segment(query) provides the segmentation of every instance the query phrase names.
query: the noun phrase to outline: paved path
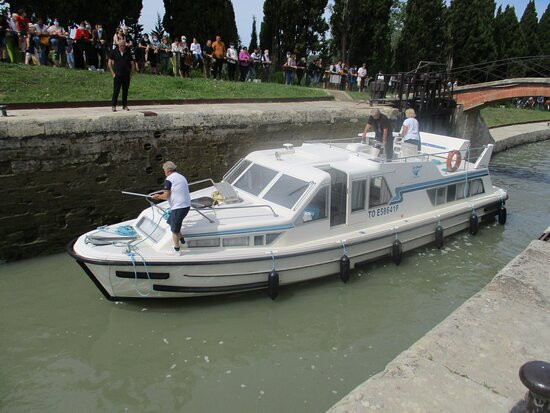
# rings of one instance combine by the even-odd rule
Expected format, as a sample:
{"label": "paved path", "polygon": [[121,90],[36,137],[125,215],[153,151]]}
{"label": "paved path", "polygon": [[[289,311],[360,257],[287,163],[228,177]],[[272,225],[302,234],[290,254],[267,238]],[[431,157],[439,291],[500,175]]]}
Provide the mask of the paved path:
{"label": "paved path", "polygon": [[481,291],[470,299],[410,348],[402,353],[387,366],[385,370],[360,385],[332,408],[329,413],[358,412],[508,412],[521,401],[526,391],[518,376],[519,368],[526,362],[532,360],[549,360],[550,327],[550,285],[548,281],[548,264],[550,260],[550,242],[533,241],[526,250],[513,260]]}
{"label": "paved path", "polygon": [[513,125],[494,128],[489,130],[495,142],[495,152],[498,152],[520,144],[550,139],[550,121],[542,121],[544,122],[539,122]]}
{"label": "paved path", "polygon": [[153,112],[157,114],[176,113],[189,113],[222,112],[228,113],[242,111],[275,110],[294,110],[298,111],[308,109],[330,110],[336,107],[354,109],[358,108],[371,109],[367,102],[359,101],[348,101],[344,102],[324,101],[317,101],[309,102],[285,102],[263,103],[237,103],[162,105],[130,106],[130,112],[125,112],[120,109],[116,112],[112,112],[110,107],[63,108],[41,109],[30,109],[8,110],[8,118],[40,118],[55,117],[110,116],[115,117],[124,114],[128,114],[146,112]]}

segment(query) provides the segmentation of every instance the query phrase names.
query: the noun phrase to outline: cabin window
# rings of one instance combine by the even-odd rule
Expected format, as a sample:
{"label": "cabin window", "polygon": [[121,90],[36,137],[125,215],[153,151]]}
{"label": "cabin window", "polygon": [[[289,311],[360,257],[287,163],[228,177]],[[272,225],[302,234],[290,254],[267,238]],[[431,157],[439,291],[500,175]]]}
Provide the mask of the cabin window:
{"label": "cabin window", "polygon": [[469,182],[469,196],[473,196],[479,194],[484,193],[484,189],[482,180],[480,179],[474,179],[470,181]]}
{"label": "cabin window", "polygon": [[384,177],[377,177],[371,178],[370,185],[369,204],[369,208],[375,207],[381,205],[387,204],[391,198],[391,193],[389,188]]}
{"label": "cabin window", "polygon": [[452,202],[455,200],[456,194],[456,185],[449,185],[447,188],[447,202]]}
{"label": "cabin window", "polygon": [[282,233],[268,233],[270,234],[266,234],[266,245],[269,245],[273,243],[281,234]]}
{"label": "cabin window", "polygon": [[220,238],[205,238],[201,239],[191,239],[187,240],[187,243],[189,247],[219,247],[220,245]]}
{"label": "cabin window", "polygon": [[444,204],[446,201],[446,187],[439,187],[441,188],[437,188],[436,197],[436,204],[439,205]]}
{"label": "cabin window", "polygon": [[262,235],[255,235],[254,238],[254,245],[256,246],[260,246],[264,244],[264,236]]}
{"label": "cabin window", "polygon": [[242,159],[233,169],[229,171],[229,173],[224,176],[224,180],[227,182],[232,184],[248,167],[251,163],[250,161]]}
{"label": "cabin window", "polygon": [[256,196],[270,183],[277,173],[276,171],[257,164],[253,164],[236,182],[234,186],[244,191]]}
{"label": "cabin window", "polygon": [[365,209],[366,187],[366,180],[358,180],[352,182],[352,186],[351,203],[352,212],[363,210]]}
{"label": "cabin window", "polygon": [[432,205],[434,205],[436,204],[435,199],[436,201],[436,189],[434,188],[430,189],[428,189],[427,192],[428,197]]}
{"label": "cabin window", "polygon": [[242,236],[240,237],[234,237],[224,238],[222,241],[222,245],[225,247],[249,246],[249,237],[247,236]]}
{"label": "cabin window", "polygon": [[459,182],[456,186],[456,198],[457,200],[465,198],[465,182]]}
{"label": "cabin window", "polygon": [[288,175],[282,175],[264,196],[263,198],[289,209],[293,208],[296,203],[304,193],[309,186],[309,182],[298,179]]}
{"label": "cabin window", "polygon": [[304,210],[303,219],[304,222],[307,222],[325,218],[327,217],[327,207],[328,187],[324,186],[326,187],[321,188],[311,200]]}

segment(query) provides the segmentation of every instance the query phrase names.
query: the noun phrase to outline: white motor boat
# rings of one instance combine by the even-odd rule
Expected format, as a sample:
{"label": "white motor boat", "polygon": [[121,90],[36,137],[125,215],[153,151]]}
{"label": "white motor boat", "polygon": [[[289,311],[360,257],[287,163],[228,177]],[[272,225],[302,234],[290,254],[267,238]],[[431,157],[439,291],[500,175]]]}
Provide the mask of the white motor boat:
{"label": "white motor boat", "polygon": [[394,160],[387,162],[373,145],[357,143],[358,139],[304,143],[299,148],[287,143],[281,148],[253,152],[242,159],[217,184],[209,179],[189,184],[191,188],[208,183],[208,187],[192,192],[192,207],[181,228],[186,240],[180,256],[172,256],[172,236],[167,222],[168,203],[151,204],[137,218],[89,232],[70,243],[68,250],[104,295],[111,300],[137,298],[186,297],[265,289],[270,297],[276,298],[280,286],[336,274],[345,282],[355,265],[390,255],[398,265],[404,252],[434,242],[441,248],[446,236],[468,229],[472,235],[477,232],[480,218],[497,217],[502,225],[505,221],[507,192],[492,185],[488,168],[493,146],[486,146],[475,160],[471,160],[469,141],[430,133],[421,133],[422,148],[396,141]]}

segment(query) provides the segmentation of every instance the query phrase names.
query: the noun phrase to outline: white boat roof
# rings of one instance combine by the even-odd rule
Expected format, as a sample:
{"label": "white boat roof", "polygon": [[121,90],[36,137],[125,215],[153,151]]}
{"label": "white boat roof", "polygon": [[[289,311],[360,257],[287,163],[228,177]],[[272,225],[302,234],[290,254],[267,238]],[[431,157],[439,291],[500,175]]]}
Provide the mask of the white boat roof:
{"label": "white boat roof", "polygon": [[[346,143],[324,141],[304,143],[300,147],[295,147],[291,144],[285,144],[283,148],[254,151],[245,158],[250,161],[295,177],[307,177],[310,181],[321,182],[327,177],[327,173],[323,171],[318,167],[330,166],[352,175],[364,173],[374,173],[381,170],[380,165],[386,161],[368,153],[370,146],[357,143],[349,143],[349,138]],[[421,131],[422,153],[427,154],[441,153],[453,150],[466,151],[471,144],[468,140],[456,138]],[[399,158],[391,162],[403,162]],[[374,137],[374,133],[368,133],[367,136]]]}

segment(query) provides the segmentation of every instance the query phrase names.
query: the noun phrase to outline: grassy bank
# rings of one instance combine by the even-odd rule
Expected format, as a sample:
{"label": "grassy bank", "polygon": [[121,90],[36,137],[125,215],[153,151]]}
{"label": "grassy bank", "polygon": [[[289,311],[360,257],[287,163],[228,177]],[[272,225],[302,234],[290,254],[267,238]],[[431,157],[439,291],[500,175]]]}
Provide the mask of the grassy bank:
{"label": "grassy bank", "polygon": [[[112,93],[113,82],[110,73],[95,72],[51,67],[6,64],[0,63],[0,103],[68,102],[81,101],[96,101],[109,100]],[[199,77],[187,79],[176,78],[168,76],[155,76],[147,74],[137,74],[132,77],[129,94],[129,100],[167,99],[228,99],[251,98],[300,98],[323,97],[327,94],[320,89],[291,86],[273,83],[249,83],[207,80]]]}
{"label": "grassy bank", "polygon": [[489,128],[507,125],[541,121],[550,121],[550,112],[546,111],[512,108],[505,108],[488,107],[481,109],[481,113],[486,123]]}

